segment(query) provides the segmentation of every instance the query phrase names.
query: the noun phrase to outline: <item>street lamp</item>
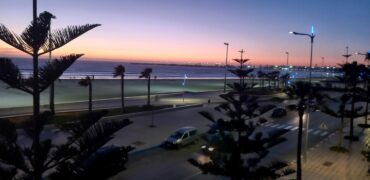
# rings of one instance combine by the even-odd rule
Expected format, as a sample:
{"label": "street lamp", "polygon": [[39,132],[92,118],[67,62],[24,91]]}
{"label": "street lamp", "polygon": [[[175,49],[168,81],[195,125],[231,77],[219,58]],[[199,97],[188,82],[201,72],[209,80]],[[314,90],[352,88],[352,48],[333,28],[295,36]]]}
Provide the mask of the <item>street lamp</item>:
{"label": "street lamp", "polygon": [[[299,35],[308,36],[310,39],[311,44],[310,59],[309,76],[309,83],[311,83],[312,73],[312,65],[313,49],[313,45],[315,36],[314,31],[314,26],[311,26],[311,32],[310,34],[306,33],[293,32],[289,32],[294,35]],[[308,140],[308,132],[309,126],[310,114],[310,110],[309,108],[307,113],[306,120],[305,138],[304,155],[304,160],[306,163],[307,158]]]}
{"label": "street lamp", "polygon": [[287,56],[287,62],[286,60],[287,68],[289,68],[289,52],[285,52]]}
{"label": "street lamp", "polygon": [[310,60],[309,75],[309,81],[311,84],[312,68],[312,61],[313,49],[313,45],[315,36],[314,32],[314,28],[312,25],[311,30],[311,34],[304,33],[292,32],[288,32],[294,35],[301,35],[308,36],[310,38],[311,42],[311,47]]}
{"label": "street lamp", "polygon": [[226,45],[226,56],[225,65],[225,69],[224,84],[224,94],[226,91],[226,83],[227,73],[228,59],[228,51],[229,43],[224,42],[226,43],[223,44]]}
{"label": "street lamp", "polygon": [[188,78],[186,74],[184,74],[184,78],[182,83],[183,89],[183,96],[182,94],[183,104],[185,100],[185,90],[186,82],[187,78]]}
{"label": "street lamp", "polygon": [[321,57],[322,61],[322,65],[323,69],[325,65],[324,61],[325,63],[325,57]]}

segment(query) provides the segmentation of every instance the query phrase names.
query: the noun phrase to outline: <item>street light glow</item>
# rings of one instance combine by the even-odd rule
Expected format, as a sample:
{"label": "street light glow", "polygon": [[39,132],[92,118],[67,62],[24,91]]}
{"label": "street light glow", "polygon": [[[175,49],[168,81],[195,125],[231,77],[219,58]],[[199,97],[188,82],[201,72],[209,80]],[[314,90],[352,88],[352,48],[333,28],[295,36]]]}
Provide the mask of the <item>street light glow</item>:
{"label": "street light glow", "polygon": [[311,26],[311,34],[314,34],[314,26]]}

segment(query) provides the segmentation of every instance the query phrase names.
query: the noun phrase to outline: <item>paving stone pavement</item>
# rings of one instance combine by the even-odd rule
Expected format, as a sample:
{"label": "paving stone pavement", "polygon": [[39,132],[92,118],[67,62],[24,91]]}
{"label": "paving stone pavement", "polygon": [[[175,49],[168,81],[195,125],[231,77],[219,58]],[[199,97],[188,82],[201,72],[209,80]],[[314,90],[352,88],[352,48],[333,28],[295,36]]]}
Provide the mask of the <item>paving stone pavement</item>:
{"label": "paving stone pavement", "polygon": [[[365,143],[370,143],[370,129],[365,130],[358,128],[356,123],[355,133],[360,135],[360,141],[356,142],[350,142],[347,140],[343,140],[343,146],[349,150],[349,153],[341,153],[330,151],[330,146],[337,145],[339,136],[338,132],[332,134],[325,139],[319,144],[313,148],[311,148],[308,154],[307,162],[302,164],[302,179],[306,180],[370,180],[370,176],[367,172],[370,166],[363,155],[362,156],[361,151],[366,149]],[[295,173],[291,175],[280,179],[295,179],[296,174]],[[348,128],[346,128],[344,134],[348,134]],[[291,167],[295,169],[295,163],[293,162]]]}

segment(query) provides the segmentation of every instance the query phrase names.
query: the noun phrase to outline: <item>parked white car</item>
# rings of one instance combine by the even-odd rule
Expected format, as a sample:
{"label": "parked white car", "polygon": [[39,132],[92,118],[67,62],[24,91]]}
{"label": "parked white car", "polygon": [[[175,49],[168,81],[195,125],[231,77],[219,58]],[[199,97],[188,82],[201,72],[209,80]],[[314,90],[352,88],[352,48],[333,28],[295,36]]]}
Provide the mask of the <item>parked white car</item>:
{"label": "parked white car", "polygon": [[190,144],[194,142],[198,139],[198,130],[194,127],[184,127],[177,130],[168,137],[165,141],[165,145],[174,146],[178,147],[183,146]]}

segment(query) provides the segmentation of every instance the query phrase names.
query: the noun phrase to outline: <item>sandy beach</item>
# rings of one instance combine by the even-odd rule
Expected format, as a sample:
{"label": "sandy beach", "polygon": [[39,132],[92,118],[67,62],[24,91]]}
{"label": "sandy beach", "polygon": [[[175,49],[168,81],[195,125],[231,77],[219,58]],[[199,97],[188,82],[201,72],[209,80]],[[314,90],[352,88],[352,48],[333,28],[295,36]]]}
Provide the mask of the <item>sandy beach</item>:
{"label": "sandy beach", "polygon": [[[199,92],[219,90],[223,89],[223,80],[221,79],[206,80],[202,79],[187,79],[185,89],[182,85],[183,79],[160,79],[156,80],[151,80],[151,94],[180,92],[184,91]],[[55,102],[56,104],[80,101],[86,101],[88,98],[88,89],[85,87],[78,86],[78,80],[62,80],[55,83]],[[32,106],[32,96],[16,89],[9,89],[6,84],[0,81],[0,108],[7,108],[28,106]],[[98,79],[93,81],[93,99],[96,100],[101,99],[116,98],[120,97],[120,80],[114,79],[106,80],[108,79],[100,80]],[[125,80],[125,96],[128,97],[146,95],[147,91],[147,81],[143,79],[132,79],[128,80]],[[44,105],[49,103],[49,91],[47,90],[41,94],[41,104]],[[232,82],[234,80],[228,80],[228,82]]]}

